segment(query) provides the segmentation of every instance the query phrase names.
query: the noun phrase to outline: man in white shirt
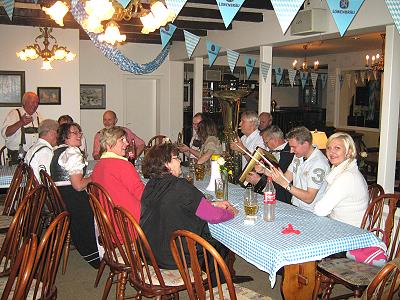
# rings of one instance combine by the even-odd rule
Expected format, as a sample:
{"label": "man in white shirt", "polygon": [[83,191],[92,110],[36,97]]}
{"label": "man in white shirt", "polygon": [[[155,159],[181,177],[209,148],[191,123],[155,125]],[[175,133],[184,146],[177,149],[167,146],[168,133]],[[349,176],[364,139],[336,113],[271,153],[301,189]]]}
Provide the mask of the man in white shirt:
{"label": "man in white shirt", "polygon": [[[39,97],[33,92],[26,92],[22,98],[22,108],[14,109],[8,113],[2,127],[1,133],[5,141],[6,146],[8,150],[8,156],[10,159],[10,164],[17,164],[19,152],[23,152],[23,156],[27,150],[38,140],[38,128],[39,124],[42,119],[40,115],[36,112],[39,105]],[[20,147],[22,151],[19,151]]]}
{"label": "man in white shirt", "polygon": [[274,181],[283,187],[292,194],[292,204],[306,210],[313,211],[314,206],[323,197],[326,187],[325,176],[329,173],[330,167],[327,158],[319,149],[312,145],[312,136],[309,130],[305,126],[293,128],[287,135],[287,138],[291,152],[295,155],[290,165],[284,175],[292,183],[288,183],[282,176],[281,170],[273,169],[271,174]]}
{"label": "man in white shirt", "polygon": [[243,135],[240,140],[231,143],[230,146],[232,150],[242,153],[242,169],[244,169],[248,161],[251,159],[249,155],[246,154],[246,152],[252,154],[257,147],[263,147],[264,143],[262,138],[258,129],[259,123],[259,119],[257,113],[253,111],[247,111],[242,113],[241,120],[239,124],[241,131]]}
{"label": "man in white shirt", "polygon": [[25,157],[25,163],[31,166],[38,181],[41,182],[39,173],[41,169],[43,169],[50,174],[50,165],[53,155],[53,148],[57,143],[57,136],[58,122],[50,119],[46,119],[40,123],[38,130],[39,138],[35,144],[29,149]]}

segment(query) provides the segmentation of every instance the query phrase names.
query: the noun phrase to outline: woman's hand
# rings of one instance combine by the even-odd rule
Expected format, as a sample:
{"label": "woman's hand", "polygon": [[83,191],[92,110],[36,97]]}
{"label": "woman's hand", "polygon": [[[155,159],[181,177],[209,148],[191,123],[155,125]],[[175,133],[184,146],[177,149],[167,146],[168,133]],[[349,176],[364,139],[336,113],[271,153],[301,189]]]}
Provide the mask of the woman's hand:
{"label": "woman's hand", "polygon": [[216,201],[211,204],[215,207],[217,207],[228,210],[230,212],[234,215],[236,216],[237,215],[239,211],[234,207],[227,201]]}

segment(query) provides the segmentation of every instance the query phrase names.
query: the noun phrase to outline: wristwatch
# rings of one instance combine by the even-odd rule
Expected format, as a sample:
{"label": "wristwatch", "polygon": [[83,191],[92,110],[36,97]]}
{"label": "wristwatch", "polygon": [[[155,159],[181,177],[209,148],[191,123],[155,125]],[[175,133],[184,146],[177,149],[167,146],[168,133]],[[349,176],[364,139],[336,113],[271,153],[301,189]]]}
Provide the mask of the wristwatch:
{"label": "wristwatch", "polygon": [[290,182],[285,189],[290,192],[292,187],[292,185]]}

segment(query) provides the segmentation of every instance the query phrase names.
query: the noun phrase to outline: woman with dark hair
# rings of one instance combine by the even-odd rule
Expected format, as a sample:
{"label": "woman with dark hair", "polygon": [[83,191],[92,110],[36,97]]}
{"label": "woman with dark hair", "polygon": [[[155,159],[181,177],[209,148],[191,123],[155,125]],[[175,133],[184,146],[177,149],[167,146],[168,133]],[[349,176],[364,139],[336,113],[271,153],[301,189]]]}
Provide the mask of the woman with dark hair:
{"label": "woman with dark hair", "polygon": [[94,225],[94,219],[93,214],[88,202],[88,196],[85,190],[88,183],[91,182],[91,177],[85,177],[86,167],[87,163],[84,158],[79,148],[81,144],[81,127],[75,123],[65,123],[60,125],[57,134],[57,144],[59,145],[54,151],[54,155],[50,165],[51,175],[58,187],[62,197],[71,216],[70,228],[73,242],[79,252],[87,262],[97,269],[99,265],[99,251],[98,251]]}
{"label": "woman with dark hair", "polygon": [[202,120],[199,124],[197,133],[202,145],[200,151],[198,151],[185,145],[179,146],[179,151],[184,152],[189,152],[197,158],[197,163],[202,164],[206,163],[208,165],[213,154],[221,154],[222,150],[221,144],[217,136],[217,127],[214,121],[208,117],[203,116]]}
{"label": "woman with dark hair", "polygon": [[166,143],[154,146],[149,150],[144,159],[142,167],[142,171],[145,178],[150,178],[145,187],[142,197],[142,202],[140,224],[145,233],[152,248],[160,268],[169,269],[175,269],[177,268],[172,257],[169,246],[169,240],[172,232],[178,229],[184,229],[195,233],[201,236],[211,243],[220,253],[225,258],[229,250],[211,236],[207,222],[214,223],[222,222],[233,218],[236,212],[235,208],[230,205],[227,201],[219,202],[209,202],[202,193],[185,179],[179,177],[181,173],[180,161],[177,148],[171,144]]}

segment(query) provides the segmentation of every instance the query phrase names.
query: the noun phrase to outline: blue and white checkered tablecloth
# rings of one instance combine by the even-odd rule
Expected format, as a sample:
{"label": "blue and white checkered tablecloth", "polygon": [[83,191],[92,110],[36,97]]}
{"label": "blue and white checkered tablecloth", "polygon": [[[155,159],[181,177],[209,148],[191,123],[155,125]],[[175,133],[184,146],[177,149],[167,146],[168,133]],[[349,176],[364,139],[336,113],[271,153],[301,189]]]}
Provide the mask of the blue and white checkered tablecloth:
{"label": "blue and white checkered tablecloth", "polygon": [[[380,241],[373,234],[359,228],[324,217],[320,217],[302,209],[277,201],[276,210],[276,220],[272,222],[265,222],[262,217],[263,212],[261,195],[258,195],[260,208],[257,214],[257,219],[254,225],[244,225],[245,216],[242,203],[243,199],[244,189],[238,186],[229,184],[229,200],[240,212],[233,220],[218,224],[209,224],[212,236],[221,242],[238,255],[261,270],[267,272],[272,286],[275,285],[277,271],[283,266],[293,264],[319,260],[332,254],[354,249],[377,245]],[[301,230],[300,235],[280,233],[290,222],[295,229]],[[194,183],[203,193],[215,194],[206,190],[208,180]]]}

